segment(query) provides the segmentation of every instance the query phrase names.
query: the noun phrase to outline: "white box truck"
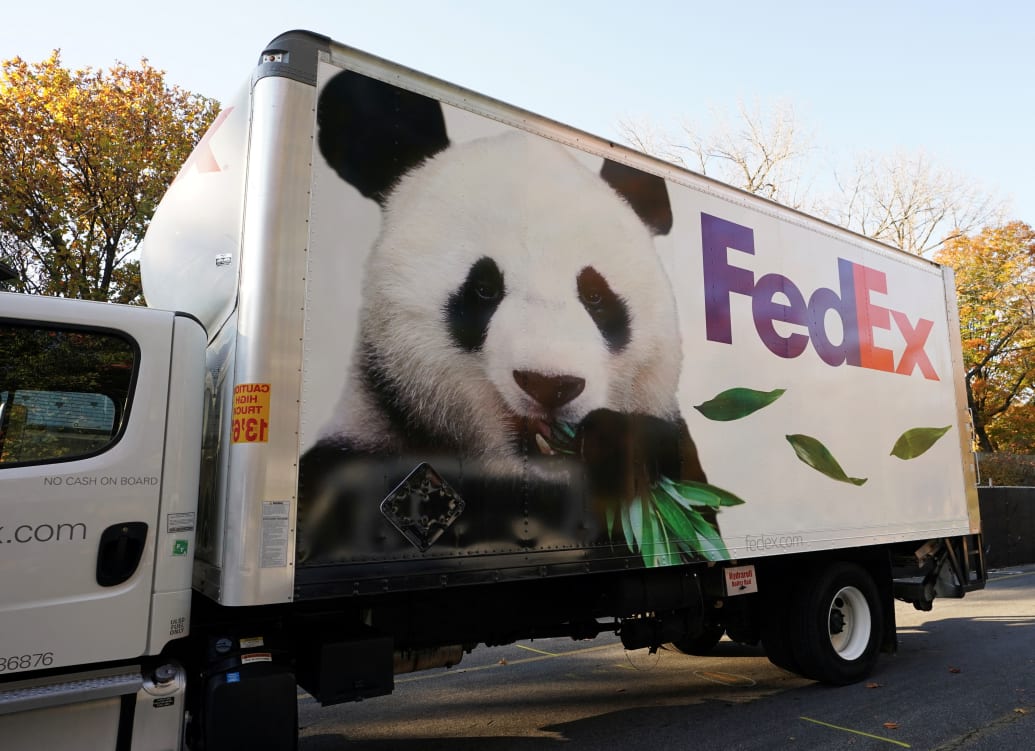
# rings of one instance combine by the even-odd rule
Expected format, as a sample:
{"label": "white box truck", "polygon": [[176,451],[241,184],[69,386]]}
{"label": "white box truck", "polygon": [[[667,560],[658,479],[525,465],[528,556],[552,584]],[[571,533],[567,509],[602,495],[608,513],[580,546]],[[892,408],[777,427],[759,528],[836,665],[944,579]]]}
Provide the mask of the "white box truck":
{"label": "white box truck", "polygon": [[936,596],[960,597],[985,581],[952,274],[945,268],[576,130],[305,32],[289,32],[263,52],[246,87],[222,112],[181,171],[155,214],[141,256],[148,309],[0,293],[0,742],[6,748],[191,749],[294,748],[297,685],[326,705],[388,694],[398,672],[453,665],[471,648],[530,638],[617,633],[630,650],[672,643],[689,654],[705,653],[722,637],[763,646],[775,664],[825,683],[860,681],[895,644],[894,598],[928,609]]}

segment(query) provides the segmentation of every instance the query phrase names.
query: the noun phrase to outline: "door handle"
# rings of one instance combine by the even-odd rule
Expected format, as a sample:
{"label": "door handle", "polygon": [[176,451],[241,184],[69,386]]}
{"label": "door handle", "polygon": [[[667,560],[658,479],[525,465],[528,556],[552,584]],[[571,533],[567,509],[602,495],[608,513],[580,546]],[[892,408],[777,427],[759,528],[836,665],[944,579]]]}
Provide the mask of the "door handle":
{"label": "door handle", "polygon": [[141,559],[146,542],[148,526],[145,522],[126,522],[113,525],[104,530],[100,538],[96,574],[97,583],[104,587],[116,586],[128,580],[136,570]]}

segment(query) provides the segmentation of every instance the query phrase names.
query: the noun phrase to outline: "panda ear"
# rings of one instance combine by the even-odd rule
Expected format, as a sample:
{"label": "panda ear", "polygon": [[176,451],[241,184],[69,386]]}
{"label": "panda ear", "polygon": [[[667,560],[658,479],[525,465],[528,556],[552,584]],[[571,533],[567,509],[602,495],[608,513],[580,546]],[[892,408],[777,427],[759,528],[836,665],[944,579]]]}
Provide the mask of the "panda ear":
{"label": "panda ear", "polygon": [[435,100],[350,71],[343,71],[333,77],[321,91],[317,107],[318,147],[323,157],[342,179],[355,187],[363,195],[383,205],[394,184],[403,174],[449,145],[440,103]]}
{"label": "panda ear", "polygon": [[666,235],[672,227],[673,218],[665,181],[661,178],[611,160],[605,159],[600,176],[618,193],[623,197],[654,235]]}

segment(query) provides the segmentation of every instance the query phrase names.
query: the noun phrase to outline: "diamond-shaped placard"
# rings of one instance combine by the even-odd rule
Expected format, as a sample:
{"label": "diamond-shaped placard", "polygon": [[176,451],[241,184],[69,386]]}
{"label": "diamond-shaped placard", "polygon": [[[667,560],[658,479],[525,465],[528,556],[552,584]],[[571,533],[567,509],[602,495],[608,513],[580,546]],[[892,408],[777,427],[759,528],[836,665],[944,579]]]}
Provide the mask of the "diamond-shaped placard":
{"label": "diamond-shaped placard", "polygon": [[463,512],[465,505],[462,499],[428,463],[421,463],[381,503],[381,512],[408,541],[423,552],[430,548]]}

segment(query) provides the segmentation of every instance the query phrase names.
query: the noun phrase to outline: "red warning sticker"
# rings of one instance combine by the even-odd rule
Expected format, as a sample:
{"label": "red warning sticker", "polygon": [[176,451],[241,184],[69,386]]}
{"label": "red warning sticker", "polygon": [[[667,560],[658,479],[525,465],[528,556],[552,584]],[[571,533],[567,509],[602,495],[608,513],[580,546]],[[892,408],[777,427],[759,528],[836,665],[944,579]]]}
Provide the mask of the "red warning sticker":
{"label": "red warning sticker", "polygon": [[234,387],[232,422],[232,443],[268,442],[270,407],[270,384],[252,383],[254,384],[240,384]]}
{"label": "red warning sticker", "polygon": [[242,664],[246,664],[260,662],[272,662],[272,657],[270,652],[258,652],[256,653],[242,654],[240,659]]}

